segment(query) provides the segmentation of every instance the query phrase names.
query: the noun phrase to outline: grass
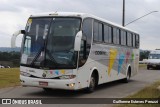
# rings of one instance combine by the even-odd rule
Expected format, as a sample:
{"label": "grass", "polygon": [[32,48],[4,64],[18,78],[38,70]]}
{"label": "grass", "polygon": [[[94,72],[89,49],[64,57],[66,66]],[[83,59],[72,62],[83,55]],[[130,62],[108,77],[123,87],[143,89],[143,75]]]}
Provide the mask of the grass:
{"label": "grass", "polygon": [[0,71],[0,88],[2,88],[16,86],[20,85],[20,83],[19,76],[20,72],[19,68],[1,68]]}
{"label": "grass", "polygon": [[139,64],[139,67],[146,67],[147,64]]}
{"label": "grass", "polygon": [[139,64],[139,69],[146,69],[147,68],[147,64]]}
{"label": "grass", "polygon": [[[160,86],[160,81],[157,82],[141,90],[135,94],[127,97],[128,98],[160,98],[160,90],[157,89],[158,86]],[[142,104],[121,104],[123,105],[118,105],[114,107],[160,107],[160,105],[158,104],[144,104],[146,105]]]}

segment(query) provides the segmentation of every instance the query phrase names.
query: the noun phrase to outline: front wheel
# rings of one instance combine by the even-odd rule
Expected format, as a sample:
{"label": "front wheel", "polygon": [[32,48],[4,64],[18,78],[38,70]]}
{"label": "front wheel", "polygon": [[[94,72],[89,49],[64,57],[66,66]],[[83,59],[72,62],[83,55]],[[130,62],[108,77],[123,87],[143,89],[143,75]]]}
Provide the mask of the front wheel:
{"label": "front wheel", "polygon": [[50,93],[53,92],[53,89],[49,88],[43,88],[43,89],[46,93]]}
{"label": "front wheel", "polygon": [[95,89],[96,85],[96,81],[95,74],[92,74],[90,80],[89,88],[88,86],[86,90],[87,92],[88,93],[92,93]]}

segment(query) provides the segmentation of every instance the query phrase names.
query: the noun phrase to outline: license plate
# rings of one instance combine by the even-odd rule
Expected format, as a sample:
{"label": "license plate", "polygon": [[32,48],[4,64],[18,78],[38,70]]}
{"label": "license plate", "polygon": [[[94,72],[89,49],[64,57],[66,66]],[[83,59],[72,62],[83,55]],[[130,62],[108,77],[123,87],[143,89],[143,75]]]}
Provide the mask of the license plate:
{"label": "license plate", "polygon": [[39,84],[41,86],[48,86],[48,82],[44,82],[40,81]]}

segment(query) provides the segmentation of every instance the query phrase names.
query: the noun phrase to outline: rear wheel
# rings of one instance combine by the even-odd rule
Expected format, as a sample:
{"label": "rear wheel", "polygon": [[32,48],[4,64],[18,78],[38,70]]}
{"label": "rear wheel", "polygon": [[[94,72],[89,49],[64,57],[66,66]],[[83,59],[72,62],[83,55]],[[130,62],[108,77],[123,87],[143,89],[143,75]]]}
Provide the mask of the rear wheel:
{"label": "rear wheel", "polygon": [[89,93],[91,93],[95,90],[96,84],[96,78],[94,73],[91,75],[89,87],[85,90]]}
{"label": "rear wheel", "polygon": [[131,69],[129,67],[126,78],[124,79],[123,80],[124,83],[128,83],[131,77]]}
{"label": "rear wheel", "polygon": [[147,70],[150,70],[150,66],[147,65]]}

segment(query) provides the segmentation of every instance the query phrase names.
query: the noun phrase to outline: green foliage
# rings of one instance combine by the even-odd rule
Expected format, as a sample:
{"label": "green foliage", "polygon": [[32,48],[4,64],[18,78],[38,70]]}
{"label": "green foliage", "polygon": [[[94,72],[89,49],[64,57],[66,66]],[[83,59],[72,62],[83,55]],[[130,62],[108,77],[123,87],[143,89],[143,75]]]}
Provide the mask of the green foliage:
{"label": "green foliage", "polygon": [[[146,87],[138,92],[132,95],[127,97],[128,98],[160,98],[160,90],[157,89],[158,86],[160,86],[160,81],[159,81],[155,83],[147,87]],[[146,105],[142,104],[124,104],[120,105],[113,106],[115,107],[160,107],[160,105],[158,104],[144,104]]]}
{"label": "green foliage", "polygon": [[[12,52],[0,52],[0,65],[1,63],[3,66],[3,62],[2,64],[1,61],[6,61],[14,63],[11,65],[14,67],[18,67],[20,63],[20,52],[16,52],[14,51]],[[9,64],[8,63],[8,65],[9,65]]]}
{"label": "green foliage", "polygon": [[140,59],[138,60],[142,61],[144,59],[148,59],[148,57],[150,53],[150,51],[141,51],[140,54]]}

